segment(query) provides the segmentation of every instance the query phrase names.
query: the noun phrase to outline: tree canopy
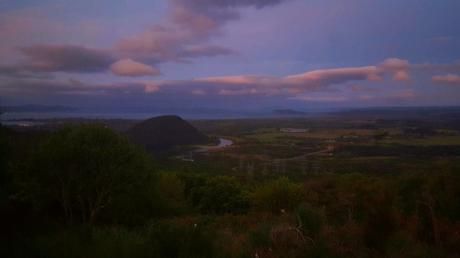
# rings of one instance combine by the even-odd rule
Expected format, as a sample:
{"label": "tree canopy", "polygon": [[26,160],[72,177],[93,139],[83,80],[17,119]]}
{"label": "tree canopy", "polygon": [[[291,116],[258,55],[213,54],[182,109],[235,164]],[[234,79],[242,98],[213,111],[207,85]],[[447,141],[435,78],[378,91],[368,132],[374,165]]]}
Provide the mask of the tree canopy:
{"label": "tree canopy", "polygon": [[28,169],[31,182],[43,196],[42,200],[46,200],[50,203],[55,202],[59,203],[63,210],[65,218],[69,222],[79,219],[84,222],[93,223],[99,213],[119,200],[123,194],[132,191],[137,191],[152,177],[150,164],[145,153],[131,143],[124,137],[101,125],[82,125],[70,127],[64,127],[52,135],[43,145],[39,147]]}

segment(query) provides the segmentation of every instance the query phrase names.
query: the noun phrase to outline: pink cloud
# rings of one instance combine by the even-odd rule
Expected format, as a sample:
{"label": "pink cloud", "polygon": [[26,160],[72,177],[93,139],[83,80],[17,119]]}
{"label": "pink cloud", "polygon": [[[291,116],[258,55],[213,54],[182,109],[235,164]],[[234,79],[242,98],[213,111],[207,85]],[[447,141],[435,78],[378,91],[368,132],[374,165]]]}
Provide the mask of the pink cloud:
{"label": "pink cloud", "polygon": [[285,83],[297,85],[302,85],[307,88],[316,88],[330,85],[334,84],[338,84],[350,81],[358,81],[362,80],[373,81],[378,81],[382,80],[380,75],[381,71],[378,67],[374,66],[367,66],[365,67],[337,68],[331,69],[325,69],[312,71],[301,74],[288,76],[284,77],[283,80]]}
{"label": "pink cloud", "polygon": [[411,78],[408,72],[404,70],[398,70],[400,71],[396,71],[393,76],[393,80],[398,81],[407,81],[411,80]]}
{"label": "pink cloud", "polygon": [[247,95],[253,95],[261,93],[256,89],[254,88],[249,88],[247,89],[239,89],[235,90],[229,89],[222,89],[218,91],[218,95],[228,96]]}
{"label": "pink cloud", "polygon": [[411,77],[409,71],[412,67],[412,66],[409,62],[409,61],[397,58],[389,58],[382,62],[379,66],[387,72],[392,73],[392,77],[394,81],[404,82],[405,81],[410,81]]}
{"label": "pink cloud", "polygon": [[[244,75],[222,76],[198,78],[190,80],[173,81],[164,81],[159,84],[166,85],[171,88],[178,87],[178,88],[193,87],[193,90],[202,90],[206,89],[207,94],[223,95],[227,96],[240,95],[249,95],[272,96],[276,95],[293,96],[300,95],[306,92],[331,91],[335,89],[330,87],[335,85],[342,86],[347,83],[360,81],[367,82],[379,82],[383,80],[383,76],[389,72],[380,65],[376,66],[348,67],[316,70],[298,74],[281,77],[262,75]],[[406,66],[406,62],[397,59],[386,62],[388,68],[391,63],[391,66],[397,69],[401,69],[402,65]],[[404,70],[396,70],[393,80],[407,80],[409,76]],[[367,92],[375,92],[377,89],[370,88],[362,86],[351,87],[352,91]]]}
{"label": "pink cloud", "polygon": [[131,77],[140,76],[145,76],[149,75],[151,76],[155,76],[160,74],[160,72],[157,68],[138,62],[135,61],[131,59],[123,59],[113,63],[110,67],[110,69],[112,73],[120,76],[133,76]]}
{"label": "pink cloud", "polygon": [[151,94],[160,91],[162,86],[163,86],[161,82],[155,81],[143,81],[138,83],[144,85],[144,92],[147,93]]}
{"label": "pink cloud", "polygon": [[268,84],[274,82],[276,79],[276,77],[263,76],[245,75],[242,75],[238,76],[226,76],[214,77],[210,77],[195,79],[195,81],[200,82],[212,83],[221,84],[233,84],[237,85],[252,84],[264,84],[264,83]]}
{"label": "pink cloud", "polygon": [[432,81],[436,83],[450,85],[456,85],[460,86],[460,77],[459,75],[449,74],[448,75],[440,76],[434,76],[432,77]]}
{"label": "pink cloud", "polygon": [[410,68],[410,63],[406,60],[401,59],[397,58],[389,58],[385,60],[384,61],[380,66],[384,68],[384,69],[393,70],[406,70]]}
{"label": "pink cloud", "polygon": [[[227,85],[234,87],[238,86],[246,88],[243,90],[237,90],[233,89],[229,92],[225,90],[223,95],[237,94],[241,95],[245,93],[250,94],[272,95],[281,94],[289,94],[287,95],[298,94],[307,91],[323,89],[336,84],[341,84],[352,81],[379,81],[383,78],[380,77],[381,69],[375,66],[369,66],[365,67],[360,67],[340,68],[316,70],[300,74],[281,77],[253,75],[226,76],[199,78],[192,81],[223,86]],[[249,90],[247,86],[252,86]]]}
{"label": "pink cloud", "polygon": [[[315,70],[297,74],[281,77],[261,75],[241,75],[206,77],[187,80],[145,81],[139,81],[127,84],[115,84],[110,88],[104,85],[93,85],[92,89],[84,85],[71,85],[75,88],[92,93],[110,90],[123,90],[129,92],[134,91],[148,93],[156,93],[163,90],[170,93],[186,93],[196,95],[205,95],[238,96],[248,95],[267,96],[279,96],[306,101],[317,102],[321,101],[325,102],[344,101],[351,100],[344,96],[318,96],[320,92],[334,94],[345,89],[351,89],[348,93],[356,93],[356,99],[367,100],[372,99],[372,92],[380,90],[367,85],[361,86],[360,82],[367,83],[378,82],[385,79],[389,69],[397,69],[392,79],[401,80],[406,80],[408,76],[402,68],[405,62],[397,62],[393,59],[391,67],[387,61],[387,71],[382,65],[355,67],[347,67]],[[110,69],[114,74],[129,76],[155,75],[159,73],[156,68],[130,59],[123,59],[111,64]],[[75,70],[87,61],[85,57],[77,65],[67,62],[67,58],[59,57],[52,57],[49,62],[54,63],[53,68],[58,68],[65,71]],[[91,48],[72,48],[57,48],[66,53],[70,50],[71,56],[83,52],[83,56],[88,55],[89,60],[94,57]],[[402,100],[416,97],[414,90],[406,90],[389,95],[388,99]],[[455,83],[460,79],[455,74],[443,77],[434,77],[432,81]],[[42,80],[43,83],[35,83],[41,87],[47,88],[51,85],[56,88],[63,83],[47,83],[51,80]],[[3,71],[10,74],[12,67],[0,67],[0,76]],[[14,85],[14,81],[3,82],[4,87],[11,89],[8,85]],[[39,55],[33,59],[48,61],[47,57]],[[27,84],[18,81],[17,85],[30,85],[24,88],[31,89],[29,80]],[[103,69],[104,65],[91,68],[94,69]],[[351,83],[358,83],[358,85],[350,86]],[[317,96],[307,95],[307,93],[317,95]],[[19,75],[24,71],[18,70]],[[96,51],[96,56],[100,53]]]}
{"label": "pink cloud", "polygon": [[194,89],[196,90],[192,90],[192,94],[195,95],[205,95],[208,93],[204,90],[200,89]]}

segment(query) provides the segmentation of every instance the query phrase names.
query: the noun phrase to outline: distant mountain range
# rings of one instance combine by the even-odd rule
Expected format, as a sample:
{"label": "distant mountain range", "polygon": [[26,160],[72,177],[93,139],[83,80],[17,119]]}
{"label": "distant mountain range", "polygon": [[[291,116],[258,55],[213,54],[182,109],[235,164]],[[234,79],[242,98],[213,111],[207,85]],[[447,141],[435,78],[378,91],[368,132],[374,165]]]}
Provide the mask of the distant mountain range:
{"label": "distant mountain range", "polygon": [[393,107],[377,107],[359,108],[355,108],[345,109],[341,111],[336,112],[332,113],[337,116],[347,116],[364,117],[383,118],[387,119],[410,118],[426,118],[443,117],[451,119],[457,118],[456,119],[460,118],[460,106],[423,106]]}
{"label": "distant mountain range", "polygon": [[434,116],[458,117],[460,113],[460,106],[418,106],[403,107],[393,106],[385,107],[341,108],[315,109],[309,108],[307,112],[290,108],[262,107],[258,110],[233,110],[216,108],[194,107],[165,107],[157,106],[145,107],[141,106],[117,107],[74,107],[58,105],[17,105],[15,106],[0,106],[0,112],[3,120],[37,119],[56,118],[69,118],[73,117],[84,118],[113,118],[140,119],[167,114],[176,114],[189,119],[211,119],[234,118],[259,118],[282,117],[300,117],[324,115],[341,116],[365,116],[375,118],[419,117]]}
{"label": "distant mountain range", "polygon": [[54,105],[20,105],[18,106],[4,106],[0,107],[0,112],[71,112],[76,111],[79,109],[73,107]]}
{"label": "distant mountain range", "polygon": [[295,110],[291,109],[275,109],[277,110],[273,110],[273,114],[279,116],[303,116],[308,114],[305,112]]}

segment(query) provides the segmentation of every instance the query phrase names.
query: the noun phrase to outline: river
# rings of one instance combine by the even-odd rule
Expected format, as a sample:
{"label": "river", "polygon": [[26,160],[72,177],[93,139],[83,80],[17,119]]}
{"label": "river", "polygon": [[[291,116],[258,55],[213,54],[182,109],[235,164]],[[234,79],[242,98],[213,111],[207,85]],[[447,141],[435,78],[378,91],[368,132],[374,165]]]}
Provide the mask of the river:
{"label": "river", "polygon": [[233,145],[233,141],[227,139],[221,138],[219,138],[219,144],[216,146],[215,147],[219,148],[223,148]]}
{"label": "river", "polygon": [[220,150],[233,145],[234,144],[232,140],[221,138],[219,138],[219,143],[218,145],[210,146],[201,146],[195,151],[198,152],[204,152]]}

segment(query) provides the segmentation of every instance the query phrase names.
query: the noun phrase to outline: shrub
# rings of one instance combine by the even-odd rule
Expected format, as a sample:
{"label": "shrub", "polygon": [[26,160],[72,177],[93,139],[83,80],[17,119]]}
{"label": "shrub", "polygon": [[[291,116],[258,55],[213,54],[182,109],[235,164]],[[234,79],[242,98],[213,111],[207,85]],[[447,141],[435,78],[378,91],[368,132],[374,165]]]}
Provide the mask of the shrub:
{"label": "shrub", "polygon": [[324,222],[324,218],[322,214],[317,210],[315,209],[310,205],[306,203],[303,203],[297,208],[296,213],[298,219],[299,227],[307,236],[315,236],[319,234],[322,228]]}
{"label": "shrub", "polygon": [[238,181],[232,177],[224,176],[218,176],[216,177],[206,179],[200,184],[195,185],[190,191],[190,198],[193,206],[197,207],[201,212],[217,214],[232,213],[240,213],[245,212],[248,208],[248,201],[246,195]]}
{"label": "shrub", "polygon": [[186,209],[185,188],[185,184],[176,174],[164,172],[159,174],[158,179],[156,185],[156,189],[158,193],[160,205],[159,210],[163,211],[164,215],[171,215],[178,214],[182,212]]}
{"label": "shrub", "polygon": [[292,182],[288,178],[283,177],[276,180],[268,182],[257,187],[251,196],[252,202],[256,208],[264,211],[279,212],[282,210],[291,210],[295,209],[298,205],[301,199],[301,192],[300,185]]}
{"label": "shrub", "polygon": [[150,229],[149,238],[150,243],[155,249],[155,257],[169,257],[173,258],[177,257],[190,258],[196,257],[197,258],[216,257],[216,252],[214,240],[214,235],[204,226],[196,224],[190,224],[183,225],[176,223],[159,222],[153,225]]}

